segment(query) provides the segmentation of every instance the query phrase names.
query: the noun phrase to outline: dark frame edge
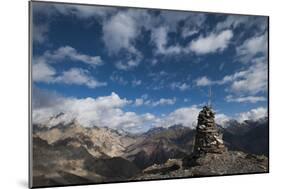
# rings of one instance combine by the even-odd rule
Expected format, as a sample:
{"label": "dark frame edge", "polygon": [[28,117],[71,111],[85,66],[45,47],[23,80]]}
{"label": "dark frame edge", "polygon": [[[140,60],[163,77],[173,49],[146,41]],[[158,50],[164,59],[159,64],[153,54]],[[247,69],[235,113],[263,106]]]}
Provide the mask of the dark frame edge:
{"label": "dark frame edge", "polygon": [[33,164],[32,139],[32,109],[31,105],[32,101],[32,71],[31,67],[32,55],[32,22],[33,24],[32,17],[32,1],[28,1],[28,186],[29,188],[33,188],[33,174],[32,170]]}
{"label": "dark frame edge", "polygon": [[268,20],[267,27],[267,59],[267,63],[268,67],[267,71],[268,71],[267,75],[268,79],[267,81],[268,81],[267,85],[268,89],[267,88],[268,96],[268,104],[267,108],[268,124],[268,173],[270,173],[270,158],[271,160],[270,153],[270,126],[271,128],[270,121],[270,16],[267,16],[267,22]]}

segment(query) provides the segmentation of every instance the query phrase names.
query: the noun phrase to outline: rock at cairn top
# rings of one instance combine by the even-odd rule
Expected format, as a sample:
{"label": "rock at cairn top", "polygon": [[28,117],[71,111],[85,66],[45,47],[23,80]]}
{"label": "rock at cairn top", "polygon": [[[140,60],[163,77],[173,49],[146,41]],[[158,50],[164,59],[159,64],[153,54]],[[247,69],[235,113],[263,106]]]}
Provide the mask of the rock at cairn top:
{"label": "rock at cairn top", "polygon": [[194,155],[199,156],[206,153],[222,153],[226,151],[226,147],[224,145],[222,138],[222,134],[220,134],[214,120],[215,116],[215,114],[209,106],[204,106],[202,110],[200,112],[198,116],[198,124],[197,122],[195,141],[193,153]]}

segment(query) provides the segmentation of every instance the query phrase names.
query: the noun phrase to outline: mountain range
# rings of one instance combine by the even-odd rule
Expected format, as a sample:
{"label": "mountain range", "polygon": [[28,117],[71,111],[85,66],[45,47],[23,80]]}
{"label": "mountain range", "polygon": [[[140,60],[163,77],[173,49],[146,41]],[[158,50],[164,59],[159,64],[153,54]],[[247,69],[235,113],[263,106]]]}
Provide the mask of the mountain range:
{"label": "mountain range", "polygon": [[[133,134],[122,131],[123,132],[106,127],[100,127],[94,126],[90,128],[85,127],[75,120],[68,123],[58,122],[55,126],[50,126],[46,123],[38,125],[33,124],[33,176],[34,186],[43,186],[96,183],[156,178],[162,178],[163,174],[146,177],[147,175],[164,170],[165,173],[179,169],[184,162],[183,160],[192,153],[195,134],[195,129],[181,125],[173,125],[167,128],[159,127],[151,129],[144,133],[138,134]],[[268,117],[255,121],[248,120],[242,123],[232,120],[226,123],[224,127],[217,125],[223,134],[223,139],[228,149],[232,151],[239,151],[243,154],[259,155],[268,156]],[[236,153],[229,153],[224,157],[239,157]],[[184,172],[179,173],[183,176],[191,176],[183,169]],[[61,115],[50,118],[52,122]]]}

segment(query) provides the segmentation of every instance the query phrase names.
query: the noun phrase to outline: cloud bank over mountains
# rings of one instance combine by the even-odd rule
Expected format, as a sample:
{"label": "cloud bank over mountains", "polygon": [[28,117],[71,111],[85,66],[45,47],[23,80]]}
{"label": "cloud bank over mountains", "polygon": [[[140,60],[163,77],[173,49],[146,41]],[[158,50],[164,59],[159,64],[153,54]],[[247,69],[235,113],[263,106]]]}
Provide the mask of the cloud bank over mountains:
{"label": "cloud bank over mountains", "polygon": [[[35,88],[33,92],[36,100],[33,103],[33,124],[45,124],[49,126],[54,126],[60,123],[67,124],[74,120],[78,121],[82,126],[89,127],[97,126],[100,127],[107,127],[115,129],[120,129],[131,132],[142,132],[154,127],[167,127],[178,124],[181,124],[187,127],[195,128],[197,121],[197,117],[201,107],[195,105],[177,109],[167,115],[159,116],[149,113],[139,114],[135,112],[125,111],[125,107],[135,104],[133,100],[122,98],[114,92],[107,96],[101,96],[97,98],[72,98],[59,96],[58,94],[52,93]],[[219,113],[216,116],[216,122],[222,125],[231,119],[235,119],[241,122],[248,120],[257,120],[267,116],[267,109],[260,106],[259,108],[253,109],[248,112],[243,112],[234,117],[229,117],[223,114]],[[161,100],[155,103],[150,105],[160,104]]]}

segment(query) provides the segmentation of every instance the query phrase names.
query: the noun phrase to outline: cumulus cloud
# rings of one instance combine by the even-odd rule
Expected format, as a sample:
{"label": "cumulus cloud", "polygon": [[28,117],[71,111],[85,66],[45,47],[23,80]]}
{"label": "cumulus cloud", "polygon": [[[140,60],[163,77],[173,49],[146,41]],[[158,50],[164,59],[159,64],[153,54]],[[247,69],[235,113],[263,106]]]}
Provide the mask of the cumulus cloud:
{"label": "cumulus cloud", "polygon": [[33,27],[32,34],[33,42],[41,44],[47,40],[47,34],[49,30],[49,28],[48,24],[37,24],[33,23]]}
{"label": "cumulus cloud", "polygon": [[203,24],[206,18],[204,14],[180,12],[165,11],[161,11],[158,17],[153,17],[153,21],[151,25],[147,29],[151,31],[151,42],[155,45],[156,49],[155,54],[168,55],[173,55],[181,53],[189,53],[188,47],[177,44],[172,44],[168,45],[169,39],[169,33],[177,32],[176,30],[179,23],[183,23],[183,26],[181,30],[181,37],[186,38],[198,33],[201,28],[203,28]]}
{"label": "cumulus cloud", "polygon": [[139,27],[140,27],[136,21],[136,15],[129,11],[120,11],[109,19],[103,22],[103,40],[106,47],[110,55],[115,55],[122,51],[125,55],[122,60],[118,60],[115,65],[117,69],[128,71],[138,66],[143,57],[140,51],[135,48],[135,41],[139,33]]}
{"label": "cumulus cloud", "polygon": [[[196,105],[193,105],[191,106],[177,109],[166,116],[164,118],[156,120],[156,125],[163,127],[168,127],[177,124],[181,124],[184,126],[189,127],[194,129],[196,127],[198,115],[201,110],[201,108],[200,107]],[[222,125],[222,126],[228,121],[232,118],[224,114],[220,113],[215,115],[215,119],[216,123]]]}
{"label": "cumulus cloud", "polygon": [[249,96],[235,97],[231,96],[233,95],[229,95],[227,96],[226,97],[226,101],[228,102],[232,102],[247,103],[255,103],[259,102],[266,101],[266,98],[262,96]]}
{"label": "cumulus cloud", "polygon": [[[132,101],[125,98],[122,98],[117,94],[113,92],[109,95],[95,98],[87,97],[89,98],[75,98],[58,96],[58,94],[36,88],[33,88],[33,111],[32,115],[34,124],[45,124],[49,126],[53,126],[59,123],[68,123],[75,119],[82,125],[86,127],[98,126],[99,127],[109,127],[115,129],[121,129],[132,132],[143,131],[148,128],[155,127],[168,127],[177,124],[181,124],[187,127],[194,128],[196,127],[198,114],[201,109],[200,107],[195,105],[187,107],[179,108],[164,116],[156,116],[150,113],[139,114],[135,112],[128,111],[124,111],[125,107],[132,104]],[[257,120],[267,115],[267,109],[260,106],[259,108],[253,109],[247,112],[243,112],[237,115],[236,119],[241,122],[245,120]],[[215,116],[216,123],[223,125],[232,118],[220,113]],[[133,103],[145,104],[145,97],[142,97]],[[165,104],[169,102],[161,99],[156,102]]]}
{"label": "cumulus cloud", "polygon": [[107,84],[106,82],[100,82],[98,81],[94,78],[90,76],[87,70],[76,68],[72,68],[70,69],[62,72],[62,74],[54,78],[51,82],[56,83],[72,84],[79,85],[84,85],[90,88],[94,88],[104,86],[108,85]]}
{"label": "cumulus cloud", "polygon": [[203,36],[201,36],[197,39],[191,41],[189,49],[197,54],[206,54],[210,53],[221,52],[227,48],[229,44],[231,39],[233,36],[233,32],[230,30],[225,30],[218,33],[212,33],[205,37]]}
{"label": "cumulus cloud", "polygon": [[133,18],[128,15],[128,14],[121,12],[119,12],[119,13],[115,15],[103,24],[103,39],[106,46],[110,53],[117,53],[123,48],[131,52],[137,51],[136,50],[132,44],[138,33],[137,26]]}
{"label": "cumulus cloud", "polygon": [[144,99],[140,98],[137,98],[135,101],[135,105],[138,106],[140,106],[144,104]]}
{"label": "cumulus cloud", "polygon": [[267,18],[262,16],[257,17],[241,15],[228,15],[230,16],[225,16],[225,19],[222,21],[217,23],[216,27],[215,28],[216,31],[219,31],[227,29],[235,29],[239,27],[243,27],[244,28],[249,29],[253,27],[256,29],[252,31],[254,31],[257,34],[259,34],[265,31],[267,27]]}
{"label": "cumulus cloud", "polygon": [[267,54],[268,45],[267,32],[264,33],[264,34],[257,36],[252,37],[243,42],[244,43],[236,48],[236,49],[238,57],[241,62],[249,63],[256,55],[260,54],[264,56],[268,55]]}
{"label": "cumulus cloud", "polygon": [[120,10],[107,19],[104,20],[102,28],[103,30],[103,34],[102,38],[105,45],[110,55],[115,55],[121,52],[124,54],[122,60],[117,60],[115,65],[117,69],[127,71],[133,69],[139,65],[143,58],[141,51],[136,48],[136,42],[141,33],[142,28],[149,30],[153,28],[152,19],[152,15],[148,14],[147,10],[129,10]]}
{"label": "cumulus cloud", "polygon": [[227,16],[225,20],[220,22],[216,25],[216,30],[221,30],[226,29],[233,28],[233,29],[239,26],[248,22],[250,18],[249,16],[240,16],[234,15],[231,15]]}
{"label": "cumulus cloud", "polygon": [[[140,114],[133,112],[128,111],[124,111],[123,108],[131,103],[131,101],[124,98],[120,98],[119,95],[113,92],[108,96],[103,96],[95,98],[87,97],[89,98],[80,98],[58,97],[60,99],[56,100],[56,96],[52,95],[52,99],[48,100],[49,93],[45,91],[38,93],[37,89],[36,94],[37,106],[34,106],[32,115],[34,124],[45,124],[50,127],[54,126],[59,123],[64,123],[66,124],[74,120],[78,121],[82,126],[87,127],[91,127],[95,126],[102,127],[107,127],[115,129],[120,129],[133,132],[137,132],[141,128],[147,127],[151,126],[156,118],[153,114],[148,113]],[[40,101],[45,101],[49,102],[51,100],[57,103],[37,102]]]}
{"label": "cumulus cloud", "polygon": [[136,98],[135,101],[135,106],[141,106],[143,105],[150,106],[154,107],[159,106],[171,105],[175,104],[177,99],[175,97],[173,98],[161,98],[158,100],[154,100],[148,99],[148,97],[143,96],[140,98]]}
{"label": "cumulus cloud", "polygon": [[117,83],[121,85],[127,85],[128,83],[128,81],[123,78],[123,77],[119,75],[115,72],[112,72],[114,73],[110,76],[110,80]]}
{"label": "cumulus cloud", "polygon": [[[268,75],[268,68],[267,63],[265,57],[259,57],[261,58],[256,58],[252,60],[252,64],[248,68],[241,70],[229,75],[225,75],[221,80],[211,80],[206,76],[201,77],[195,80],[195,84],[198,86],[219,85],[229,84],[229,89],[226,90],[229,92],[233,92],[241,96],[242,95],[244,96],[248,94],[253,95],[257,94],[261,92],[265,92],[267,91]],[[249,98],[245,101],[253,101],[253,98]]]}
{"label": "cumulus cloud", "polygon": [[133,79],[131,82],[133,87],[134,87],[138,86],[142,84],[142,81],[140,80]]}
{"label": "cumulus cloud", "polygon": [[216,114],[215,117],[215,122],[220,125],[222,126],[226,126],[224,125],[232,118],[224,114],[220,113],[221,114]]}
{"label": "cumulus cloud", "polygon": [[187,90],[190,86],[188,84],[179,82],[174,82],[170,84],[170,88],[173,90],[178,89],[181,91],[183,91]]}
{"label": "cumulus cloud", "polygon": [[207,76],[202,76],[204,77],[201,77],[195,80],[195,84],[198,86],[208,86],[213,84],[213,80],[212,82]]}
{"label": "cumulus cloud", "polygon": [[35,58],[34,61],[36,63],[33,63],[32,68],[32,80],[36,82],[44,82],[48,83],[52,81],[56,73],[56,70],[51,66],[46,63],[45,64],[45,60],[40,58]]}
{"label": "cumulus cloud", "polygon": [[268,112],[267,108],[261,107],[257,107],[259,108],[251,109],[251,110],[247,112],[243,112],[239,114],[238,115],[237,121],[242,122],[246,120],[255,120],[255,121],[265,117],[267,116]]}
{"label": "cumulus cloud", "polygon": [[116,93],[112,92],[110,96],[104,96],[96,98],[65,98],[61,98],[59,103],[55,104],[51,106],[44,106],[38,107],[33,110],[33,123],[48,123],[49,119],[53,116],[63,112],[65,116],[62,116],[60,121],[70,122],[75,119],[84,126],[89,127],[96,125],[101,127],[106,126],[113,128],[125,127],[133,127],[152,118],[146,114],[142,115],[138,115],[133,112],[124,112],[121,108],[129,104],[130,102],[129,100],[120,98]]}
{"label": "cumulus cloud", "polygon": [[197,106],[192,106],[190,107],[180,108],[167,115],[167,116],[158,123],[158,125],[164,127],[168,127],[177,124],[181,124],[188,127],[193,128],[195,128],[197,123],[197,117],[200,110]]}
{"label": "cumulus cloud", "polygon": [[241,54],[243,55],[248,54],[255,54],[261,52],[265,52],[267,49],[267,39],[265,35],[260,35],[262,36],[253,37],[247,40],[239,47],[237,49],[240,55]]}
{"label": "cumulus cloud", "polygon": [[[138,57],[142,57],[140,51],[136,47],[135,43],[141,33],[140,31],[144,29],[151,32],[151,39],[153,43],[156,47],[156,53],[161,54],[167,55],[172,54],[176,54],[182,52],[188,52],[187,48],[179,45],[178,44],[174,45],[167,46],[168,40],[169,40],[168,35],[169,32],[175,32],[176,27],[180,21],[184,21],[184,29],[181,34],[185,37],[187,37],[198,32],[201,26],[205,19],[205,14],[181,13],[167,11],[160,11],[158,15],[151,14],[146,10],[123,10],[125,11],[120,11],[110,17],[103,22],[103,40],[106,46],[110,53],[117,54],[120,50],[124,50],[133,55],[137,55]],[[123,65],[127,66],[124,61],[117,63],[119,68],[126,70]]]}
{"label": "cumulus cloud", "polygon": [[185,22],[181,35],[184,38],[186,38],[194,35],[200,32],[200,28],[201,29],[205,26],[203,25],[206,19],[206,16],[204,14],[200,14],[196,13],[197,14],[191,13],[189,13],[189,15]]}
{"label": "cumulus cloud", "polygon": [[167,46],[168,38],[168,28],[166,27],[159,27],[159,28],[152,30],[152,35],[151,37],[153,42],[155,43],[157,51],[156,49],[156,53],[159,54],[165,54],[167,55],[172,54],[176,54],[180,53],[184,51],[186,51],[187,50],[178,45],[175,45]]}
{"label": "cumulus cloud", "polygon": [[73,61],[78,61],[89,65],[92,67],[103,64],[99,56],[95,57],[96,56],[91,56],[79,53],[77,50],[69,46],[61,47],[54,51],[47,51],[41,56],[33,58],[32,69],[32,78],[34,82],[57,83],[67,84],[84,85],[90,88],[94,88],[108,85],[107,83],[98,81],[90,75],[89,71],[85,69],[73,68],[68,69],[63,71],[59,73],[52,65],[66,59],[69,59]]}
{"label": "cumulus cloud", "polygon": [[123,60],[117,61],[115,65],[117,69],[127,71],[132,69],[136,67],[140,64],[141,58],[141,56],[137,56],[139,55],[135,56],[134,58],[130,58]]}
{"label": "cumulus cloud", "polygon": [[42,62],[38,62],[33,65],[32,70],[33,68],[32,73],[33,80],[34,82],[38,82],[53,83],[51,84],[58,83],[72,85],[72,84],[77,85],[84,85],[90,88],[94,88],[104,86],[108,85],[107,84],[106,82],[102,82],[98,81],[94,78],[89,75],[89,71],[88,71],[84,69],[76,68],[72,68],[59,74],[56,74],[56,72],[52,67],[47,64]]}
{"label": "cumulus cloud", "polygon": [[60,13],[66,15],[74,15],[79,18],[83,19],[93,17],[93,16],[103,18],[107,16],[116,12],[116,8],[112,7],[104,7],[100,6],[96,7],[95,6],[79,5],[70,5],[56,4],[55,6],[54,4],[55,9]]}
{"label": "cumulus cloud", "polygon": [[264,92],[267,91],[267,84],[268,80],[267,65],[264,61],[263,59],[257,59],[255,64],[250,67],[246,70],[236,73],[236,79],[231,85],[231,90],[235,92],[236,93],[243,93],[256,94],[260,92]]}
{"label": "cumulus cloud", "polygon": [[[99,127],[108,127],[116,129],[123,129],[129,131],[135,131],[143,127],[147,128],[154,126],[160,119],[151,113],[138,114],[134,112],[124,111],[124,108],[132,103],[132,101],[125,98],[122,98],[117,94],[113,92],[110,95],[93,98],[89,97],[85,98],[62,97],[55,93],[40,89],[34,87],[33,96],[33,111],[32,115],[34,124],[44,124],[52,126],[61,122],[64,123],[68,123],[75,119],[81,124],[86,127],[98,126]],[[152,106],[164,105],[173,103],[174,99],[162,99],[152,102]],[[59,115],[57,119],[50,119]],[[147,99],[144,95],[141,99]]]}
{"label": "cumulus cloud", "polygon": [[68,59],[72,60],[73,61],[77,61],[88,64],[92,66],[95,66],[103,64],[100,56],[92,56],[80,53],[74,48],[70,46],[63,46],[52,52],[48,51],[46,51],[42,57],[43,58],[47,61],[51,63],[56,63],[63,60]]}
{"label": "cumulus cloud", "polygon": [[161,98],[157,101],[155,101],[151,103],[152,106],[167,105],[171,105],[175,104],[176,100],[176,98],[169,99],[165,98]]}

